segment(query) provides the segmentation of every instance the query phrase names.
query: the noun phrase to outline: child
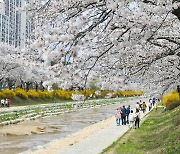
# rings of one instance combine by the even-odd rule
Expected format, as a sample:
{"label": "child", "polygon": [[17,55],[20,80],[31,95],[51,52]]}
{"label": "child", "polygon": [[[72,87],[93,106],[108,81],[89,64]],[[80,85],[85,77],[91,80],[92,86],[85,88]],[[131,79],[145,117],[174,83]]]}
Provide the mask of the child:
{"label": "child", "polygon": [[129,116],[129,118],[130,128],[134,128],[134,115],[133,110],[131,110]]}

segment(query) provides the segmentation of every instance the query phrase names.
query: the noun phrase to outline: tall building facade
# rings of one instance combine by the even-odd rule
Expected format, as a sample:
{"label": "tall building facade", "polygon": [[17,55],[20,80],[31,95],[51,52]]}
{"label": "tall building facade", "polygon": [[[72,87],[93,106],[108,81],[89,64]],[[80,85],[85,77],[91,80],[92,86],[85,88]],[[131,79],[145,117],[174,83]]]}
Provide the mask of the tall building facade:
{"label": "tall building facade", "polygon": [[30,35],[30,33],[32,29],[30,22],[27,19],[26,12],[24,11],[19,11],[20,9],[18,8],[23,8],[25,5],[25,1],[23,0],[0,0],[0,41],[15,47],[19,47],[21,48],[25,47],[26,42]]}

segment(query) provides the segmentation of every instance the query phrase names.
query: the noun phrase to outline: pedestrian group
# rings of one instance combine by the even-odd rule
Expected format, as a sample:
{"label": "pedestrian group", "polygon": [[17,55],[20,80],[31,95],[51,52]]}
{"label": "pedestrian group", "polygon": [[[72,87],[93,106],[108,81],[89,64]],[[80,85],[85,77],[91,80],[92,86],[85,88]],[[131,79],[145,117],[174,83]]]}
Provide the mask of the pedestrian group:
{"label": "pedestrian group", "polygon": [[2,98],[4,99],[1,99],[1,107],[10,107],[11,101],[12,100],[5,98],[7,99]]}
{"label": "pedestrian group", "polygon": [[147,108],[148,108],[149,112],[154,106],[155,110],[157,110],[157,102],[159,102],[159,99],[153,98],[152,100],[150,97],[148,105],[148,107],[145,102],[140,101],[136,103],[135,108],[131,108],[131,107],[129,104],[126,108],[124,105],[121,107],[116,108],[115,114],[116,122],[117,126],[124,125],[128,124],[130,128],[135,128],[133,129],[139,128],[140,120],[140,112],[141,110],[144,114],[145,113]]}

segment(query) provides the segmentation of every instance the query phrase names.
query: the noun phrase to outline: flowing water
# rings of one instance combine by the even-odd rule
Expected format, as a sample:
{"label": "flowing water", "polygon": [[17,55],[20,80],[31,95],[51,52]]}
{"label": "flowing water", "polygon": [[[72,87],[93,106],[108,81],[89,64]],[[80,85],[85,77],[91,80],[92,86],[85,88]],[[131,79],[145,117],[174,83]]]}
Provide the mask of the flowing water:
{"label": "flowing water", "polygon": [[[0,136],[0,154],[13,154],[20,153],[24,151],[37,149],[39,147],[43,146],[47,144],[53,140],[63,138],[88,126],[98,122],[105,119],[112,117],[116,108],[120,104],[112,104],[114,105],[103,106],[95,108],[90,108],[79,111],[61,114],[62,115],[48,117],[39,119],[21,124],[20,128],[23,132],[23,124],[25,129],[27,124],[28,125],[45,126],[45,130],[46,131],[41,134],[24,135],[4,136]],[[4,126],[3,128],[4,129],[4,127],[10,127],[10,129],[13,129],[13,125],[9,125],[11,126]],[[121,103],[121,107],[123,104],[125,103]],[[1,130],[2,128],[2,127],[0,127]]]}

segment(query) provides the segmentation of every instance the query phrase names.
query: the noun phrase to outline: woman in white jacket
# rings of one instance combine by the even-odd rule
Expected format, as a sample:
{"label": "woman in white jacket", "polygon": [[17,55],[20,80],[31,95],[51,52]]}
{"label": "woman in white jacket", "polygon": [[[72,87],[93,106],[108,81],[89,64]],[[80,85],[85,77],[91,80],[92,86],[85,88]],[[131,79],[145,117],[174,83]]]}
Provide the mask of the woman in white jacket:
{"label": "woman in white jacket", "polygon": [[135,123],[134,119],[134,115],[133,110],[131,110],[129,116],[129,120],[130,128],[134,128],[134,121]]}

